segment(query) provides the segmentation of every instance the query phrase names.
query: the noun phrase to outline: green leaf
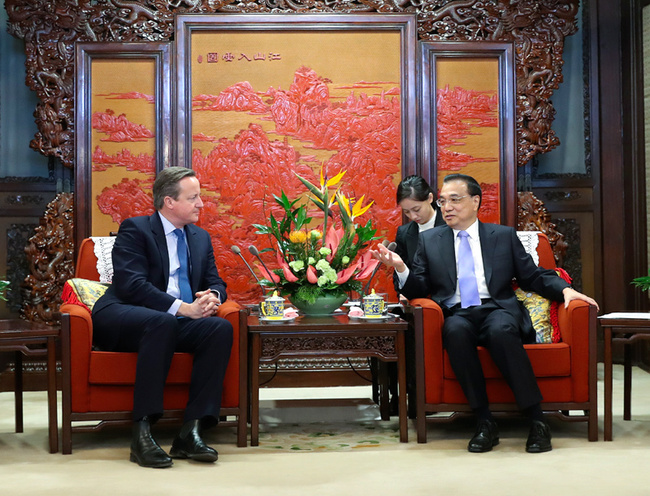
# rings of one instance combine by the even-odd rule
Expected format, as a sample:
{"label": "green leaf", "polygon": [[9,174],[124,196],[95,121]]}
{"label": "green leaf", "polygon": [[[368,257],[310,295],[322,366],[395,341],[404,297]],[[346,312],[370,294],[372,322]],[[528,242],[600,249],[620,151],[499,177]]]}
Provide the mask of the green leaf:
{"label": "green leaf", "polygon": [[326,207],[323,203],[316,199],[312,198],[309,199],[321,210],[321,211],[326,212]]}
{"label": "green leaf", "polygon": [[349,226],[352,222],[351,218],[349,217],[347,212],[342,202],[338,193],[336,193],[336,198],[339,205],[339,211],[341,219],[342,222],[345,227]]}
{"label": "green leaf", "polygon": [[253,227],[257,228],[256,234],[272,234],[272,229],[268,226],[257,224],[253,224]]}
{"label": "green leaf", "polygon": [[294,173],[299,179],[308,189],[308,190],[322,202],[326,202],[326,198],[324,198],[323,194],[320,189],[296,173],[294,171]]}
{"label": "green leaf", "polygon": [[295,226],[296,230],[300,230],[305,223],[307,218],[306,208],[302,207],[298,209],[297,208],[297,212],[295,216]]}
{"label": "green leaf", "polygon": [[650,290],[650,269],[649,271],[649,275],[636,278],[632,280],[631,284],[639,288],[643,291],[647,291]]}

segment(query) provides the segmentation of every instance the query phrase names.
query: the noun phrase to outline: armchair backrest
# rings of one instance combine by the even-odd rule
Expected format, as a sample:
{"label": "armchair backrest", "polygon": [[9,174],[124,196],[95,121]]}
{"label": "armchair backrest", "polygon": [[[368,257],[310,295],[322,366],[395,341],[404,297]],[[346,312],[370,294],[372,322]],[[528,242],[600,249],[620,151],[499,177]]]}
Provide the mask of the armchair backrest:
{"label": "armchair backrest", "polygon": [[555,257],[548,238],[544,233],[539,232],[538,235],[539,239],[539,243],[537,248],[537,252],[539,257],[539,266],[548,269],[556,269],[556,264]]}
{"label": "armchair backrest", "polygon": [[94,241],[90,238],[83,239],[83,241],[79,249],[76,267],[75,268],[75,277],[80,278],[99,281],[100,277],[97,267],[97,262],[98,260],[94,252]]}

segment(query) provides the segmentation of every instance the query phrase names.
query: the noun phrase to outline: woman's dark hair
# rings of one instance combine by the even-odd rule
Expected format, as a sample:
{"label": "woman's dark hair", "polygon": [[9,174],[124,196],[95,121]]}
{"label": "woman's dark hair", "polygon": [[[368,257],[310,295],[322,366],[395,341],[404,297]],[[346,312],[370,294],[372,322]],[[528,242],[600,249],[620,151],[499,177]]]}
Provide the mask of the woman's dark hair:
{"label": "woman's dark hair", "polygon": [[435,209],[435,203],[437,196],[436,194],[426,181],[420,176],[416,175],[412,175],[404,178],[398,185],[396,195],[396,201],[398,205],[403,199],[412,199],[418,201],[426,201],[431,193],[433,196],[432,205]]}

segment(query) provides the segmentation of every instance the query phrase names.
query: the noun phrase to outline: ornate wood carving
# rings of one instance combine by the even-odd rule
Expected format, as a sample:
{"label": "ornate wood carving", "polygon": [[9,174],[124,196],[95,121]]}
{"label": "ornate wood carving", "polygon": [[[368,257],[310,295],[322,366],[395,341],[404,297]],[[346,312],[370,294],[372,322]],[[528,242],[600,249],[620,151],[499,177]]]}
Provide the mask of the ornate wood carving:
{"label": "ornate wood carving", "polygon": [[572,286],[579,291],[584,291],[582,274],[584,259],[581,247],[581,227],[580,222],[575,219],[566,218],[564,219],[554,219],[557,223],[557,227],[563,233],[567,248],[563,259],[563,263],[562,267],[569,273],[572,278]]}
{"label": "ornate wood carving", "polygon": [[40,98],[35,114],[38,131],[30,146],[46,155],[60,157],[69,168],[74,166],[74,121],[73,104],[74,44],[77,40],[102,42],[167,41],[173,39],[174,15],[185,13],[346,13],[379,12],[413,13],[417,14],[419,38],[423,40],[512,41],[515,45],[517,61],[517,163],[521,166],[537,154],[552,150],[559,142],[551,127],[555,111],[549,98],[562,80],[561,68],[564,37],[575,33],[579,0],[262,0],[244,2],[229,0],[78,0],[71,2],[44,0],[6,0],[5,5],[9,18],[9,33],[25,41],[27,77],[25,82]]}
{"label": "ornate wood carving", "polygon": [[357,351],[373,350],[383,357],[396,357],[395,338],[390,336],[341,336],[333,337],[318,335],[309,338],[273,337],[266,336],[262,341],[261,361],[273,361],[279,356],[289,354],[293,351],[300,352],[315,350],[339,352],[342,350]]}
{"label": "ornate wood carving", "polygon": [[564,239],[564,235],[556,230],[556,225],[550,221],[551,217],[542,201],[537,198],[532,192],[518,192],[518,220],[517,229],[524,231],[540,231],[546,234],[553,249],[555,258],[558,266],[562,266],[563,261],[567,250],[567,244]]}
{"label": "ornate wood carving", "polygon": [[52,325],[59,324],[58,310],[61,303],[61,293],[65,281],[73,276],[74,269],[73,222],[73,195],[69,193],[61,193],[53,201],[48,204],[45,214],[25,250],[30,267],[30,273],[25,279],[23,286],[24,293],[22,314],[25,319]]}
{"label": "ornate wood carving", "polygon": [[7,304],[9,308],[12,312],[19,312],[21,308],[22,302],[21,286],[25,278],[29,273],[30,266],[25,253],[25,246],[27,246],[29,239],[34,235],[37,224],[25,223],[21,224],[11,224],[7,232],[7,264],[6,279],[10,282],[10,286],[6,292]]}
{"label": "ornate wood carving", "polygon": [[[307,370],[311,371],[328,370],[347,370],[360,371],[366,374],[369,372],[369,360],[366,358],[339,358],[329,357],[323,358],[319,357],[301,358],[283,358],[271,363],[264,363],[260,364],[260,370],[271,371],[277,368],[278,372],[290,371],[294,372]],[[372,380],[368,376],[367,380]]]}

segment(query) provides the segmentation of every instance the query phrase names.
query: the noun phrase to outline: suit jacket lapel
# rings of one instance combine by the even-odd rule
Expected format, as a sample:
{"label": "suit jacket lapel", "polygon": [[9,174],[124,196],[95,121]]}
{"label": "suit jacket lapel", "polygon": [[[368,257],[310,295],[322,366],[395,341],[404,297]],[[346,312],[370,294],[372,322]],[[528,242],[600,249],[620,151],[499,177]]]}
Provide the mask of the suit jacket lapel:
{"label": "suit jacket lapel", "polygon": [[453,231],[451,228],[447,227],[439,230],[438,236],[440,257],[442,261],[447,268],[447,272],[449,279],[449,283],[452,288],[451,292],[455,291],[457,275],[456,272],[456,262]]}
{"label": "suit jacket lapel", "polygon": [[190,260],[190,282],[193,292],[195,292],[199,290],[201,271],[199,270],[194,270],[195,267],[200,267],[201,264],[202,252],[196,237],[197,233],[192,224],[185,226],[186,237],[188,245]]}
{"label": "suit jacket lapel", "polygon": [[479,221],[479,232],[482,256],[486,281],[487,285],[489,289],[493,268],[492,264],[494,249],[495,249],[497,240],[493,230],[488,228],[485,224]]}
{"label": "suit jacket lapel", "polygon": [[163,271],[163,280],[166,286],[169,276],[169,266],[170,264],[166,239],[161,221],[158,212],[156,212],[150,216],[150,222],[153,235],[158,249]]}

